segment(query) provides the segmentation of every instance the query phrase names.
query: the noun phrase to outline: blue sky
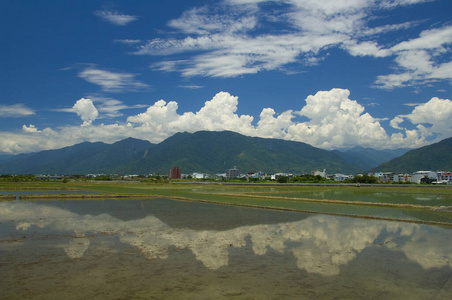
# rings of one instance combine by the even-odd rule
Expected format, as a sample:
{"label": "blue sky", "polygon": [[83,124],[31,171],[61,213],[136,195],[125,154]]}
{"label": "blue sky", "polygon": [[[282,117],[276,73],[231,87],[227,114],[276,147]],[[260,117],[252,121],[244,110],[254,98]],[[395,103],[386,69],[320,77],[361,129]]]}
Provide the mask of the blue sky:
{"label": "blue sky", "polygon": [[452,2],[448,0],[338,0],[332,1],[306,0],[264,1],[257,0],[139,1],[21,1],[2,0],[0,4],[0,34],[2,42],[0,49],[0,153],[16,154],[58,148],[86,141],[101,141],[110,143],[129,137],[144,139],[157,143],[178,132],[206,130],[232,130],[246,135],[300,141],[325,149],[332,149],[359,146],[381,149],[394,148],[417,148],[452,136],[452,60]]}

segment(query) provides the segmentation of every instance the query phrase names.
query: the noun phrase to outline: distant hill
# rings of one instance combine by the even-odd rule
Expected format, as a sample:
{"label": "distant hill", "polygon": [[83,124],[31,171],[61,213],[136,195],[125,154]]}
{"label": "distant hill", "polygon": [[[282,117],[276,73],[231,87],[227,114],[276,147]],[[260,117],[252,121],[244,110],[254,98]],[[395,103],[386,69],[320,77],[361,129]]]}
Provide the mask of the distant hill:
{"label": "distant hill", "polygon": [[14,157],[12,156],[14,155],[7,154],[0,154],[0,162],[8,160]]}
{"label": "distant hill", "polygon": [[353,148],[341,151],[335,150],[333,151],[336,153],[342,158],[349,163],[355,166],[363,172],[376,167],[383,163],[400,156],[404,154],[410,150],[408,149],[397,149],[391,150],[387,149],[383,150],[377,150],[370,148],[366,148],[358,146]]}
{"label": "distant hill", "polygon": [[371,171],[395,172],[404,173],[410,173],[422,170],[427,171],[427,170],[436,171],[442,170],[444,171],[448,171],[452,170],[452,138],[448,138],[437,143],[410,151],[400,157],[391,160],[376,167]]}
{"label": "distant hill", "polygon": [[93,143],[85,142],[71,146],[55,150],[47,150],[36,153],[22,154],[15,156],[0,164],[0,174],[78,174],[101,173],[109,174],[119,168],[124,168],[130,161],[136,159],[137,155],[144,155],[146,151],[154,145],[149,142],[136,139],[129,138],[112,144],[107,144],[100,142]]}
{"label": "distant hill", "polygon": [[56,150],[49,150],[36,153],[18,155],[6,161],[0,162],[0,174],[85,174],[94,173],[117,174],[144,174],[155,173],[166,174],[171,167],[179,166],[183,173],[202,172],[214,174],[219,173],[224,173],[226,169],[236,166],[244,173],[252,171],[308,173],[312,171],[327,169],[328,173],[339,172],[348,173],[357,171],[356,167],[348,163],[335,153],[313,147],[305,143],[273,139],[250,137],[229,131],[217,132],[200,131],[195,133],[179,133],[158,144],[152,144],[146,141],[129,138],[113,144],[87,142]]}

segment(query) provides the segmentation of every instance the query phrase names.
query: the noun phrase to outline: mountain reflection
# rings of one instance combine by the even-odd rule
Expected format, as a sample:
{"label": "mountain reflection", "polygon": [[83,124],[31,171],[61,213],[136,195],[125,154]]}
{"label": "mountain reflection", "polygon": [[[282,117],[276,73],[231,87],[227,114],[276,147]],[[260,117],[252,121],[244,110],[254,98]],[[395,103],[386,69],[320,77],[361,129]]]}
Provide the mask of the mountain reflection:
{"label": "mountain reflection", "polygon": [[0,233],[3,240],[29,232],[48,235],[69,236],[69,241],[56,245],[65,251],[66,255],[74,259],[82,257],[90,246],[90,237],[97,234],[119,237],[120,242],[125,243],[137,248],[149,259],[167,259],[171,248],[188,249],[208,268],[214,270],[228,265],[230,248],[242,248],[250,243],[255,255],[265,255],[270,249],[282,254],[290,253],[295,257],[298,268],[308,272],[326,275],[337,275],[340,271],[340,267],[347,264],[366,248],[375,247],[384,247],[388,250],[402,252],[410,260],[417,263],[425,269],[451,266],[452,256],[451,229],[447,228],[406,223],[347,218],[319,215],[313,215],[300,221],[272,224],[242,226],[222,231],[210,230],[195,230],[187,228],[173,228],[154,216],[147,216],[137,220],[121,220],[106,214],[77,214],[63,208],[41,203],[25,202],[1,202],[0,207]]}

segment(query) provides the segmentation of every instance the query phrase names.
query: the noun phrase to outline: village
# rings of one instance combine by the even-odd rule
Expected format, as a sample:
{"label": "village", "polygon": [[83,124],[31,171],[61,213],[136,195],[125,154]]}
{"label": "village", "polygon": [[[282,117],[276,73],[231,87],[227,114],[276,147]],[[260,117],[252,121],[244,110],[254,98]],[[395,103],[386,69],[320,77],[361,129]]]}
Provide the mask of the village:
{"label": "village", "polygon": [[[176,167],[169,170],[168,174],[168,178],[173,179],[214,179],[218,181],[240,179],[248,181],[256,180],[264,180],[277,181],[283,183],[290,182],[291,179],[304,176],[307,180],[312,179],[315,181],[331,181],[338,182],[361,183],[394,183],[433,184],[452,185],[452,172],[438,171],[420,171],[410,174],[398,174],[391,172],[381,172],[364,174],[350,175],[337,173],[333,174],[328,174],[326,170],[320,171],[314,171],[309,174],[305,174],[299,175],[291,173],[280,173],[270,174],[263,172],[249,172],[245,174],[241,173],[235,166],[225,171],[225,173],[217,174],[215,176],[205,173],[201,173],[183,174],[180,168]],[[364,182],[359,179],[370,178],[372,182]]]}
{"label": "village", "polygon": [[233,182],[256,183],[317,183],[322,184],[331,183],[338,184],[342,183],[355,184],[417,184],[440,185],[452,185],[452,171],[419,171],[412,173],[399,174],[392,172],[380,172],[361,174],[345,174],[339,173],[329,174],[326,169],[319,171],[313,171],[309,174],[283,173],[285,172],[269,173],[261,171],[257,172],[243,172],[235,166],[222,173],[212,174],[199,172],[187,173],[183,173],[180,167],[174,167],[170,169],[167,174],[152,173],[144,175],[142,174],[102,174],[69,175],[47,174],[25,175],[0,175],[0,181],[11,181],[15,182],[26,181],[56,181],[85,180],[108,181],[144,181],[161,182],[165,180],[181,181],[210,182]]}

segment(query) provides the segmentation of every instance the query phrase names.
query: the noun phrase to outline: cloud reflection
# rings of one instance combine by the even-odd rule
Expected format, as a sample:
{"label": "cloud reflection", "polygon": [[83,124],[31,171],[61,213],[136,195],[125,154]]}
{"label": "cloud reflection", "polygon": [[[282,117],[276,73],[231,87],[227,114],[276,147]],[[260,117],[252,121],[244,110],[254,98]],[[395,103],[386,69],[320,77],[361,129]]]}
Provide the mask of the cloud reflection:
{"label": "cloud reflection", "polygon": [[119,236],[120,241],[137,248],[149,259],[167,259],[171,247],[178,249],[188,249],[208,268],[214,270],[229,265],[229,248],[239,248],[245,246],[251,240],[253,252],[257,255],[264,255],[271,249],[279,253],[291,253],[296,259],[298,268],[308,272],[326,275],[336,275],[340,273],[340,267],[346,265],[367,247],[383,247],[404,253],[406,257],[426,269],[449,266],[452,259],[452,243],[448,243],[444,236],[444,228],[397,222],[379,221],[316,215],[300,221],[275,224],[268,224],[245,226],[223,231],[207,230],[194,230],[186,228],[172,228],[152,215],[136,220],[123,221],[107,214],[95,215],[80,215],[58,207],[30,202],[2,202],[0,206],[0,230],[12,222],[17,232],[45,230],[46,234],[72,234],[70,241],[59,245],[70,258],[81,258],[90,246],[90,240],[87,236],[98,234]]}

